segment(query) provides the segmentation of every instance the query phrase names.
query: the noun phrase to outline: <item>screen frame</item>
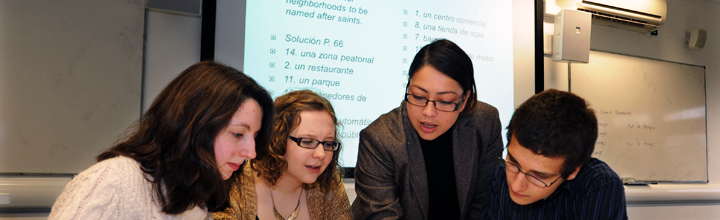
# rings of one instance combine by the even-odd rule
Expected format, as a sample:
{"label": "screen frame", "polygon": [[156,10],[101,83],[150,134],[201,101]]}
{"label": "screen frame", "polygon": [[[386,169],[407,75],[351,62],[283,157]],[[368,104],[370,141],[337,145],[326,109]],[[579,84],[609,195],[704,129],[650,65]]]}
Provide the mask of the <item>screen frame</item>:
{"label": "screen frame", "polygon": [[[544,68],[543,33],[544,0],[534,0],[534,20],[533,24],[534,28],[534,48],[532,53],[534,64],[534,94],[541,93],[544,89]],[[215,56],[214,51],[216,47],[215,43],[216,39],[216,28],[217,0],[204,0],[202,3],[202,13],[201,46],[201,60],[214,60]],[[354,173],[355,167],[343,167],[344,178],[354,178]],[[245,27],[245,17],[238,21],[238,27],[244,29]],[[241,63],[244,59],[244,53],[237,54]],[[241,9],[245,10],[247,2],[243,1],[244,3]],[[244,42],[239,45],[244,50]],[[515,0],[513,7],[516,7],[515,4],[517,0]],[[237,40],[244,41],[244,38]],[[518,94],[516,94],[516,103],[517,99]],[[242,65],[238,67],[243,68]]]}

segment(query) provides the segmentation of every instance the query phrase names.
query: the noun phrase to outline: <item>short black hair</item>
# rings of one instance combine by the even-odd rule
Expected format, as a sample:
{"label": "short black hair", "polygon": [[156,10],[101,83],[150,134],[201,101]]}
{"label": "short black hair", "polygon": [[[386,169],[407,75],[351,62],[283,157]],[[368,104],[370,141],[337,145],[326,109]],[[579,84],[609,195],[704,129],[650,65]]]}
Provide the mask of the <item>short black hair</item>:
{"label": "short black hair", "polygon": [[464,97],[467,102],[462,113],[469,112],[475,108],[477,101],[476,87],[472,61],[466,53],[456,44],[446,39],[439,39],[421,48],[414,58],[409,69],[408,86],[414,74],[419,71],[422,67],[428,65],[443,73],[459,83],[463,90],[463,94],[468,91],[471,91],[469,97]]}
{"label": "short black hair", "polygon": [[592,155],[598,134],[597,119],[593,110],[584,99],[572,93],[553,89],[549,89],[533,96],[522,104],[514,113],[508,126],[507,137],[508,143],[514,135],[519,144],[536,154],[551,158],[565,157],[565,159],[561,172],[562,177],[566,178],[579,166],[587,163]]}

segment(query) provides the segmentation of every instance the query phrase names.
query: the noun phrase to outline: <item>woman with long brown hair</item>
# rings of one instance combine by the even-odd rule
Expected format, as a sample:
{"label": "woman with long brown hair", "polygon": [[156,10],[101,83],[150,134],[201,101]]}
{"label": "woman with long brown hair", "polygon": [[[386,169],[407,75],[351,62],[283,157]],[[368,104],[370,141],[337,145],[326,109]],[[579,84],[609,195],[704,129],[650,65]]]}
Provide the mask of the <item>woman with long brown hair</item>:
{"label": "woman with long brown hair", "polygon": [[272,132],[271,126],[274,109],[270,95],[252,79],[236,69],[213,62],[207,61],[192,65],[175,78],[157,97],[146,113],[141,118],[128,138],[97,156],[97,163],[75,177],[66,187],[53,206],[49,219],[203,219],[209,217],[208,212],[223,210],[227,204],[230,188],[243,172],[234,172],[247,160],[266,154],[266,147]]}

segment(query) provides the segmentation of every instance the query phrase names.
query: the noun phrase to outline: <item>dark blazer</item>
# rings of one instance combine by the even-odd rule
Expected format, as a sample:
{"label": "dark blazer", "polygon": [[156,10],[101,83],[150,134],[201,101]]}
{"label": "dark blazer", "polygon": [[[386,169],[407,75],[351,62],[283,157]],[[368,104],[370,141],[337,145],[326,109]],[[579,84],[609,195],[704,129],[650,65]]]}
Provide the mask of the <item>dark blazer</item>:
{"label": "dark blazer", "polygon": [[[404,101],[401,106],[381,116],[367,127],[361,131],[357,164],[355,170],[355,188],[357,196],[351,207],[355,219],[404,219],[419,220],[428,218],[429,198],[427,178],[423,155],[417,134],[410,122],[407,113],[407,105]],[[453,128],[453,159],[461,219],[474,219],[479,217],[480,211],[492,172],[503,150],[501,135],[501,125],[497,109],[490,105],[478,101],[476,109],[459,116]]]}

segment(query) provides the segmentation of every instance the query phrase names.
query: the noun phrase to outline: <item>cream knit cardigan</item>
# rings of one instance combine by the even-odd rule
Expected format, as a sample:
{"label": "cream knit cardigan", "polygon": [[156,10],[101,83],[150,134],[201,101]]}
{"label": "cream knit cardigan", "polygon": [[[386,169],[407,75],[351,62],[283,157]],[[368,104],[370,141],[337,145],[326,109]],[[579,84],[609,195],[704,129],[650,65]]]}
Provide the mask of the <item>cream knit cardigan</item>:
{"label": "cream knit cardigan", "polygon": [[212,217],[205,209],[198,206],[177,215],[168,215],[162,212],[151,183],[145,179],[145,174],[141,169],[138,162],[128,157],[118,156],[95,164],[75,177],[65,188],[54,204],[49,216],[49,220],[58,219],[189,219],[208,219]]}

